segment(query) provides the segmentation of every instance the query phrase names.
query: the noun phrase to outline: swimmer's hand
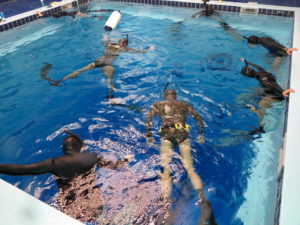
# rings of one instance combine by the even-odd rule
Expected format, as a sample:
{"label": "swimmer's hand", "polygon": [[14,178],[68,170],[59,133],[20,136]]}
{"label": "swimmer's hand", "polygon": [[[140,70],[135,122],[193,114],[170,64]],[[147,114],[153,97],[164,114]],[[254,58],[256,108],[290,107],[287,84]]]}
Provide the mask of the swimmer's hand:
{"label": "swimmer's hand", "polygon": [[244,58],[240,58],[241,61],[244,62],[245,62],[245,59]]}
{"label": "swimmer's hand", "polygon": [[154,138],[152,137],[148,137],[147,136],[146,141],[149,146],[153,146],[154,144]]}
{"label": "swimmer's hand", "polygon": [[282,92],[282,95],[285,97],[289,97],[289,93],[295,93],[295,90],[290,88],[291,89],[288,89]]}
{"label": "swimmer's hand", "polygon": [[154,50],[156,48],[154,46],[150,46],[149,49],[150,50]]}
{"label": "swimmer's hand", "polygon": [[201,134],[200,133],[197,137],[197,142],[199,143],[203,143],[204,141],[204,136]]}
{"label": "swimmer's hand", "polygon": [[44,16],[40,11],[36,11],[36,16],[39,17],[43,17]]}
{"label": "swimmer's hand", "polygon": [[287,49],[287,47],[285,50],[288,55],[291,55],[293,51],[297,51],[299,49],[295,48],[291,48]]}

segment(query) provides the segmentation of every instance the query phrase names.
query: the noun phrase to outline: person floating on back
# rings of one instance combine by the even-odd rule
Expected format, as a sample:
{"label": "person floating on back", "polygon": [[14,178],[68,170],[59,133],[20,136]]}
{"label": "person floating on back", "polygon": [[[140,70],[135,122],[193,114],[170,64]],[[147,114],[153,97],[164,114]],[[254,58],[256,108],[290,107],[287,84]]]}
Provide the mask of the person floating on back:
{"label": "person floating on back", "polygon": [[143,50],[136,50],[128,47],[128,35],[124,38],[119,39],[118,43],[114,43],[108,40],[107,36],[105,33],[103,36],[103,44],[105,48],[104,54],[95,60],[95,61],[80,69],[75,71],[64,77],[61,80],[55,81],[47,77],[47,75],[51,67],[51,64],[46,64],[41,70],[41,78],[49,81],[50,85],[57,86],[63,81],[76,77],[83,72],[89,70],[97,68],[102,68],[102,70],[107,79],[109,91],[109,93],[107,97],[108,99],[113,98],[113,94],[114,87],[113,82],[112,84],[115,69],[113,65],[112,65],[114,61],[121,53],[126,52],[141,53],[145,53],[151,50],[155,49],[153,45],[148,48]]}
{"label": "person floating on back", "polygon": [[[153,117],[158,115],[162,123],[160,130],[160,161],[163,171],[160,175],[161,179],[160,179],[162,195],[165,206],[169,207],[171,200],[172,183],[170,163],[172,160],[173,151],[175,146],[179,147],[182,163],[193,186],[198,198],[198,203],[201,211],[201,215],[198,225],[217,225],[210,202],[206,198],[204,193],[202,181],[199,175],[195,171],[193,164],[193,158],[191,154],[191,142],[189,136],[189,131],[190,127],[186,122],[187,116],[191,116],[196,122],[199,134],[196,140],[200,143],[204,143],[203,131],[204,125],[201,117],[188,102],[177,101],[177,94],[175,90],[164,90],[164,100],[156,102],[152,105],[146,120],[146,140],[149,145],[153,145],[154,139],[152,136],[151,127]],[[173,224],[169,220],[173,218],[169,214],[164,224]],[[170,209],[168,213],[172,214]]]}
{"label": "person floating on back", "polygon": [[293,51],[297,51],[299,49],[295,48],[288,48],[274,40],[273,38],[269,37],[260,37],[253,35],[248,37],[244,36],[243,37],[247,40],[249,44],[254,45],[260,44],[261,45],[268,50],[270,54],[276,57],[272,65],[273,70],[278,70],[278,66],[280,65],[282,59],[280,58],[286,56],[291,55]]}
{"label": "person floating on back", "polygon": [[272,103],[278,102],[283,100],[288,97],[290,93],[294,93],[295,91],[294,90],[290,88],[285,90],[278,84],[275,77],[270,73],[266,71],[261,67],[255,64],[249,62],[243,58],[241,58],[241,61],[245,63],[245,67],[242,68],[241,73],[243,75],[247,77],[254,78],[259,81],[260,84],[263,88],[262,98],[259,103],[258,106],[259,104],[260,109],[256,109],[253,105],[249,105],[249,106],[251,110],[252,111],[258,115],[259,119],[259,126],[258,130],[262,132],[264,132],[263,125],[263,119],[266,112],[266,109],[272,107]]}
{"label": "person floating on back", "polygon": [[73,18],[74,19],[76,19],[76,17],[97,17],[99,16],[89,16],[88,13],[89,12],[112,12],[115,10],[111,9],[101,9],[99,10],[90,10],[86,12],[82,12],[78,10],[74,11],[63,11],[57,12],[51,15],[48,15],[44,13],[39,12],[41,11],[36,11],[36,16],[39,18],[46,17],[50,17],[59,18],[65,16],[69,16]]}

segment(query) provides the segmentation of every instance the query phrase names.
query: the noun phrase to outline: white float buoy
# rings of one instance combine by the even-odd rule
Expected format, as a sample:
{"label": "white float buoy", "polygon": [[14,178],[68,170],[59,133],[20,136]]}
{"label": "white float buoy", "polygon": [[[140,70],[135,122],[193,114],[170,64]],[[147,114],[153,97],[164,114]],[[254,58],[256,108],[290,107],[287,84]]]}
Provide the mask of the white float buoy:
{"label": "white float buoy", "polygon": [[121,18],[121,15],[119,11],[114,11],[110,16],[105,24],[104,28],[105,30],[106,31],[110,31],[116,28]]}

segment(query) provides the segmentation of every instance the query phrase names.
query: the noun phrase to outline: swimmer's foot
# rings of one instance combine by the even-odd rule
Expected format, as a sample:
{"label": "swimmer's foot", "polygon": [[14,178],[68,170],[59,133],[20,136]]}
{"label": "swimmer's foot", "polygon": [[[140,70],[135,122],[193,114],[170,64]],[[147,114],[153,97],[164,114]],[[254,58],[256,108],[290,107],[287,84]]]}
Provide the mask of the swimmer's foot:
{"label": "swimmer's foot", "polygon": [[257,110],[255,106],[251,104],[247,104],[246,107],[247,107],[252,111],[253,111]]}
{"label": "swimmer's foot", "polygon": [[197,192],[198,200],[196,203],[196,205],[198,205],[203,203],[207,200],[205,198],[203,189],[200,189],[195,192]]}
{"label": "swimmer's foot", "polygon": [[163,209],[161,214],[159,215],[154,223],[156,225],[171,225],[173,220],[175,216],[172,212],[170,206],[172,205],[168,202],[163,205]]}
{"label": "swimmer's foot", "polygon": [[211,205],[208,201],[205,200],[204,202],[200,204],[200,210],[201,215],[199,220],[198,225],[217,225],[216,221],[215,220]]}
{"label": "swimmer's foot", "polygon": [[48,63],[44,63],[46,64],[40,69],[40,74],[41,78],[45,79],[47,76],[47,75],[52,67],[52,64]]}

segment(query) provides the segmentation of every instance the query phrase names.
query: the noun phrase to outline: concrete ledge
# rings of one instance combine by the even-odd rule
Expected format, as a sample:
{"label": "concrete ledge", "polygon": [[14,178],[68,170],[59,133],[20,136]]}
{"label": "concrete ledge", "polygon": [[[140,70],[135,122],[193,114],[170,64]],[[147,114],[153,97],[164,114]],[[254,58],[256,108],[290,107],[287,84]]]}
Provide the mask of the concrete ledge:
{"label": "concrete ledge", "polygon": [[0,179],[0,216],[2,224],[9,225],[82,225],[84,224],[70,217],[48,205],[14,186]]}

